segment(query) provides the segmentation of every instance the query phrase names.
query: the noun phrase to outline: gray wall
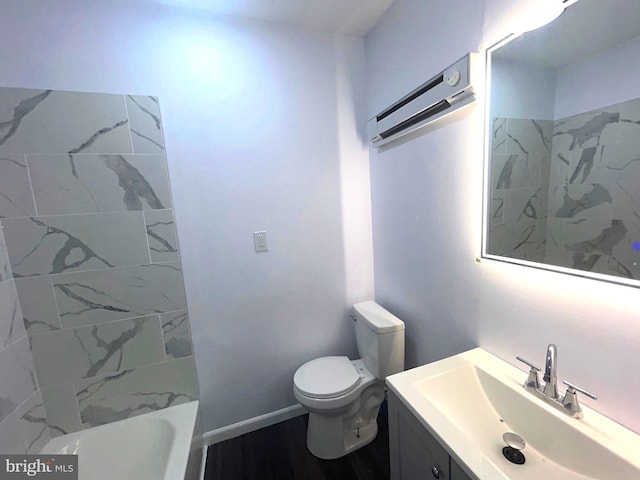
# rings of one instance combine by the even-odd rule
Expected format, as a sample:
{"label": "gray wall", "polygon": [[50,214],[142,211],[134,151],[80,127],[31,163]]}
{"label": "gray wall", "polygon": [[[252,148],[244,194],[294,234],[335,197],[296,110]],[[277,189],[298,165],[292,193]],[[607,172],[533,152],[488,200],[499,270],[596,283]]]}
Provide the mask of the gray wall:
{"label": "gray wall", "polygon": [[[587,399],[583,402],[636,431],[640,431],[640,418],[637,407],[640,400],[640,383],[628,381],[629,365],[636,365],[640,334],[640,318],[637,307],[638,289],[498,262],[474,262],[480,252],[482,217],[482,109],[475,106],[453,119],[386,149],[371,152],[372,201],[374,238],[376,300],[407,322],[407,366],[424,364],[478,345],[516,365],[515,355],[542,362],[547,344],[555,341],[559,348],[558,376],[595,391],[601,396],[596,403]],[[489,39],[482,33],[510,23],[502,8],[492,8],[501,1],[457,0],[446,2],[423,2],[416,0],[396,0],[366,40],[370,116],[376,113],[466,53],[507,34],[507,30]],[[493,13],[483,20],[483,7]]]}
{"label": "gray wall", "polygon": [[158,99],[154,97],[0,88],[0,159],[0,216],[9,260],[22,310],[14,315],[17,330],[28,335],[52,437],[196,399],[197,386],[180,261],[175,232]]}

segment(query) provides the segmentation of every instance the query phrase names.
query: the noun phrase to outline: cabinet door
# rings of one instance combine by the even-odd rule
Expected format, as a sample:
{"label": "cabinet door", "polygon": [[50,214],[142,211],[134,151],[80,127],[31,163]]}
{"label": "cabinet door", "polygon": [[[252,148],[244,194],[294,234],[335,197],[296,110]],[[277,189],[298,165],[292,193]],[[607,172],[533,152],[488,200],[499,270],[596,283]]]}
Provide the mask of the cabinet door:
{"label": "cabinet door", "polygon": [[470,476],[466,474],[458,464],[451,457],[451,480],[473,480]]}
{"label": "cabinet door", "polygon": [[389,418],[391,465],[391,480],[450,480],[449,469],[449,455],[399,400],[389,391]]}

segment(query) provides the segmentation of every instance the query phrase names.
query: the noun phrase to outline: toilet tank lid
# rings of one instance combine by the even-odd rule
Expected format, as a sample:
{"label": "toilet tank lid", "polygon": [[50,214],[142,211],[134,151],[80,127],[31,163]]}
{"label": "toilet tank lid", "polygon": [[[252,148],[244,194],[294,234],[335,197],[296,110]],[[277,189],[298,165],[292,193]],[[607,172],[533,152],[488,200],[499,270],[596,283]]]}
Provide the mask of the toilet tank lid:
{"label": "toilet tank lid", "polygon": [[353,307],[357,317],[366,324],[372,330],[376,333],[389,333],[404,330],[405,328],[404,322],[378,304],[373,301],[366,301],[355,304]]}

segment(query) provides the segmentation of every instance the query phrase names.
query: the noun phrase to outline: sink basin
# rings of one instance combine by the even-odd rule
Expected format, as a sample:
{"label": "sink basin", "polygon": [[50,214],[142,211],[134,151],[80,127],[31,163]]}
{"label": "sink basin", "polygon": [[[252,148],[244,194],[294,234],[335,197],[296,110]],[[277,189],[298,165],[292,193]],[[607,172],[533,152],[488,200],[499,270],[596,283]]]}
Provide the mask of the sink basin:
{"label": "sink basin", "polygon": [[[623,480],[640,479],[640,436],[583,405],[584,418],[579,420],[565,415],[523,389],[526,373],[481,349],[477,348],[452,357],[388,377],[387,385],[464,468],[470,474],[482,480],[515,479],[547,480],[558,479],[580,479]],[[505,432],[513,432],[523,438],[527,445],[523,452],[527,458],[524,465],[511,464],[502,454],[503,442],[502,437]]]}

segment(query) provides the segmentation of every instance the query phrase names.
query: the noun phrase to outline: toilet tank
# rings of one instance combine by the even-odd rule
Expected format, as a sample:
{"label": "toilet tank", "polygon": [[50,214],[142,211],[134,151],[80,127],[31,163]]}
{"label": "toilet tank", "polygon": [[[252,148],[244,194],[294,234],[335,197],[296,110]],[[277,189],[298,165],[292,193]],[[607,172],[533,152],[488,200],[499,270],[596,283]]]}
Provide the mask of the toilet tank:
{"label": "toilet tank", "polygon": [[379,379],[383,379],[390,375],[404,370],[404,363],[405,327],[403,322],[395,316],[373,301],[365,301],[354,305],[356,339],[359,354],[368,370]]}

